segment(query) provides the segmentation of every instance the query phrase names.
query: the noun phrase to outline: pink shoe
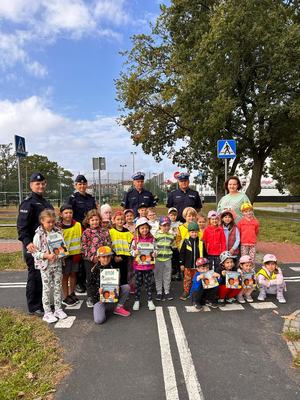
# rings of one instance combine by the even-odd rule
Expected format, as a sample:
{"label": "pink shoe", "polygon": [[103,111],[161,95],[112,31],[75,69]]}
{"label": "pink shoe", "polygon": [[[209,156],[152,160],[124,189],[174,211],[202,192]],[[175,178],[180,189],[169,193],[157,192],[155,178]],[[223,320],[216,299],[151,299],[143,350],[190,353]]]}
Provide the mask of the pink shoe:
{"label": "pink shoe", "polygon": [[113,313],[117,315],[119,315],[124,317],[128,317],[132,314],[130,312],[126,310],[123,306],[119,306],[117,307],[116,307]]}

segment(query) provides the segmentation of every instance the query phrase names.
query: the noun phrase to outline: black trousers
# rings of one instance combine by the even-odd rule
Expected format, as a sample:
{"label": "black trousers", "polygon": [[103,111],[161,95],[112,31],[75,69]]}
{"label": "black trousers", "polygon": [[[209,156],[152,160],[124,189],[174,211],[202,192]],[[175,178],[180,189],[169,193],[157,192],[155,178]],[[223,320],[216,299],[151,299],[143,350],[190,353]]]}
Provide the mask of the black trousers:
{"label": "black trousers", "polygon": [[204,289],[201,287],[198,291],[194,291],[192,294],[192,298],[193,302],[194,303],[198,305],[205,305],[206,301],[208,301],[212,303],[216,303],[218,298],[218,287],[216,287],[209,289]]}
{"label": "black trousers", "polygon": [[26,295],[28,310],[30,312],[34,312],[38,310],[43,310],[42,299],[42,282],[40,272],[39,270],[35,269],[33,256],[27,252],[27,249],[23,247],[24,258],[28,268],[28,272],[26,290]]}
{"label": "black trousers", "polygon": [[128,275],[129,259],[130,257],[125,255],[121,255],[122,259],[120,262],[117,262],[113,260],[112,264],[114,268],[119,268],[120,270],[120,285],[123,285],[128,284]]}
{"label": "black trousers", "polygon": [[86,288],[86,283],[87,279],[86,272],[85,264],[83,259],[82,257],[79,263],[79,269],[77,275],[77,285],[81,288],[85,290]]}

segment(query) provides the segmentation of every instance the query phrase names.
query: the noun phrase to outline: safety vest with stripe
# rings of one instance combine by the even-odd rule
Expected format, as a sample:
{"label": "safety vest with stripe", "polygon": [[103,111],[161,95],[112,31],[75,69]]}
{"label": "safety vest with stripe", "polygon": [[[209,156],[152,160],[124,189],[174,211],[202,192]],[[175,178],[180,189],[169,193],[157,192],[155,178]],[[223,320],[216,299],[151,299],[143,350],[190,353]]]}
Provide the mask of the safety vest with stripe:
{"label": "safety vest with stripe", "polygon": [[112,243],[112,248],[114,252],[118,255],[123,255],[130,256],[130,245],[132,241],[133,237],[133,234],[126,229],[127,230],[121,231],[120,231],[112,227],[109,231]]}
{"label": "safety vest with stripe", "polygon": [[75,224],[67,228],[63,228],[63,234],[66,245],[70,255],[74,255],[81,254],[81,242],[82,228],[80,223],[79,222],[75,222]]}
{"label": "safety vest with stripe", "polygon": [[259,276],[257,275],[262,275],[268,280],[272,280],[276,279],[277,275],[273,272],[272,273],[270,276],[264,268],[261,268],[256,275]]}
{"label": "safety vest with stripe", "polygon": [[[176,238],[176,243],[178,247],[178,250],[180,250],[183,243],[185,239],[189,239],[189,233],[187,225],[187,223],[183,223],[185,224],[179,225],[178,230],[178,234]],[[198,234],[199,240],[203,239],[202,238],[203,234],[200,230]]]}

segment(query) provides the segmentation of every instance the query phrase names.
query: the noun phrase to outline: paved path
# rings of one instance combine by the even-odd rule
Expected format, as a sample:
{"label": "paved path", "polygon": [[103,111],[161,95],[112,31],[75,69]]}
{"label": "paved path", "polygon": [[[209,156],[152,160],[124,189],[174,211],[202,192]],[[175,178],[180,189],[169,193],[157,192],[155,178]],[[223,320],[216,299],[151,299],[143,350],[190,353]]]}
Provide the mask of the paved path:
{"label": "paved path", "polygon": [[12,239],[0,239],[0,253],[9,253],[19,251],[21,251],[22,247],[22,245],[20,241]]}
{"label": "paved path", "polygon": [[279,261],[283,262],[284,263],[300,263],[300,245],[286,243],[268,242],[259,242],[257,246],[257,250],[261,253],[265,254],[268,253],[275,254]]}

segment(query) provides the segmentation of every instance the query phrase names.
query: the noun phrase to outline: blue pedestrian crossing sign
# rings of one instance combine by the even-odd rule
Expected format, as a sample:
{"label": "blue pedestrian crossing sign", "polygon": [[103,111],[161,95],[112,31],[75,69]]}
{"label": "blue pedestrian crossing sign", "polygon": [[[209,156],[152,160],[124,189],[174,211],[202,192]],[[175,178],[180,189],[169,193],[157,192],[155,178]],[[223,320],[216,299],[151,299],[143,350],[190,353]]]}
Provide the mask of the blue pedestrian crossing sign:
{"label": "blue pedestrian crossing sign", "polygon": [[16,155],[19,157],[26,157],[27,154],[25,144],[25,138],[17,135],[15,135],[15,147]]}
{"label": "blue pedestrian crossing sign", "polygon": [[224,159],[228,159],[235,158],[236,156],[236,140],[230,139],[224,139],[222,140],[218,140],[217,145],[217,152],[218,158]]}

